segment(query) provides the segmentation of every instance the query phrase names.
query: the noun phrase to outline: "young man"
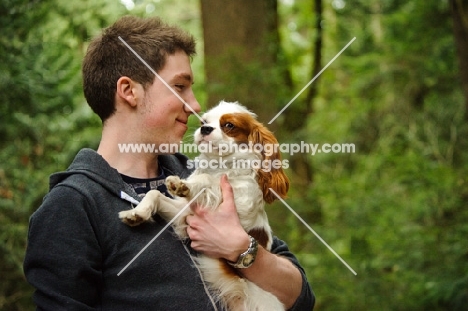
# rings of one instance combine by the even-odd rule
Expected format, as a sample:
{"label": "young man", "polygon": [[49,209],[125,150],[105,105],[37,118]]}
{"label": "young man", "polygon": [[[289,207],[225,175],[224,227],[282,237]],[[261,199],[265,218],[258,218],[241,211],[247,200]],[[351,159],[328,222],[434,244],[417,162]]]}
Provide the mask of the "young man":
{"label": "young man", "polygon": [[[192,91],[193,77],[189,58],[195,54],[195,43],[192,37],[179,29],[165,24],[156,18],[145,19],[123,17],[90,43],[83,65],[84,94],[90,106],[103,122],[102,137],[98,150],[84,149],[80,151],[67,171],[51,175],[50,189],[41,206],[31,217],[28,244],[24,265],[26,278],[35,288],[34,300],[39,310],[213,310],[219,308],[208,293],[190,255],[197,251],[213,257],[234,261],[250,246],[250,238],[240,225],[233,201],[232,189],[225,179],[222,184],[223,202],[216,212],[207,212],[199,207],[193,207],[193,215],[187,219],[190,242],[184,243],[174,237],[170,228],[166,230],[128,266],[127,265],[167,224],[156,215],[154,222],[132,227],[123,224],[118,217],[118,212],[132,208],[148,190],[155,189],[165,192],[164,179],[169,175],[189,176],[190,172],[186,167],[187,158],[181,154],[167,155],[155,153],[127,153],[119,151],[119,144],[162,144],[179,143],[187,129],[187,121],[192,111],[199,112],[200,107]],[[301,267],[284,242],[276,238],[271,253],[260,247],[254,262],[249,268],[238,269],[242,275],[277,296],[287,308],[294,310],[312,310],[314,298]],[[170,87],[172,91],[143,64],[123,43],[119,37],[135,50]],[[173,92],[174,90],[187,104],[182,103]]]}

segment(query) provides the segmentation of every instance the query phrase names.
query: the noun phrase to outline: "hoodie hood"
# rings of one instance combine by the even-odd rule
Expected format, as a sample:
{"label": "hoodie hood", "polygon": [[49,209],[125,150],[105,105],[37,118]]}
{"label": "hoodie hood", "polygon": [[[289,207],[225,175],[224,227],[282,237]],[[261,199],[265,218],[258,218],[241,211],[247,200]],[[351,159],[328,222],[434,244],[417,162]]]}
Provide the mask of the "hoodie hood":
{"label": "hoodie hood", "polygon": [[80,150],[71,164],[66,171],[52,174],[50,178],[49,185],[50,190],[67,179],[69,177],[76,174],[81,174],[101,185],[105,189],[119,197],[123,198],[122,192],[132,199],[126,198],[127,201],[137,204],[140,200],[130,185],[124,183],[118,171],[110,166],[104,158],[94,150],[85,148],[85,149]]}
{"label": "hoodie hood", "polygon": [[[72,163],[66,171],[57,173],[51,175],[49,185],[50,190],[71,176],[77,174],[83,175],[99,184],[104,188],[117,196],[134,204],[138,204],[141,199],[137,195],[132,186],[125,183],[116,169],[112,168],[102,156],[92,149],[85,148],[79,151]],[[187,157],[181,154],[173,155],[158,155],[159,163],[163,170],[166,176],[177,175],[183,178],[187,178],[191,172],[187,167]]]}

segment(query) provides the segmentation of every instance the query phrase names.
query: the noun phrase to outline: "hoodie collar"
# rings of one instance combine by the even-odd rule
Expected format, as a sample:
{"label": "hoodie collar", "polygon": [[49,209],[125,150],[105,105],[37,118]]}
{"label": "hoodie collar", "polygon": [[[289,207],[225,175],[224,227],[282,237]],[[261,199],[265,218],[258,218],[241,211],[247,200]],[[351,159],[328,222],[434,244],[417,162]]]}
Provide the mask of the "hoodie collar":
{"label": "hoodie collar", "polygon": [[51,189],[72,175],[81,174],[86,176],[96,182],[109,191],[119,197],[134,204],[138,204],[141,199],[137,195],[131,186],[124,183],[118,171],[110,166],[106,160],[94,150],[85,148],[79,151],[70,166],[66,171],[53,174],[50,178],[50,189]]}
{"label": "hoodie collar", "polygon": [[[78,174],[82,174],[93,180],[101,185],[109,191],[124,200],[136,205],[141,199],[136,193],[131,185],[126,184],[123,180],[120,174],[116,169],[112,168],[104,158],[94,150],[88,148],[84,148],[79,151],[70,166],[66,171],[53,174],[50,178],[50,189],[62,182],[71,175]],[[173,155],[159,155],[158,160],[166,176],[175,175],[186,178],[191,174],[191,170],[187,169],[187,164],[188,158],[184,155],[177,153]]]}

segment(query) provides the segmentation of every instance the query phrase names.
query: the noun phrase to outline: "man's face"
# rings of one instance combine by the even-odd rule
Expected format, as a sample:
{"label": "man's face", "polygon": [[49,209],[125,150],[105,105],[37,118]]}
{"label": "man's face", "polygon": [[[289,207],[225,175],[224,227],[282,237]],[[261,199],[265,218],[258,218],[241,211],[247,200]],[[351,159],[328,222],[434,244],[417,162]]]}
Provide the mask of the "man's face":
{"label": "man's face", "polygon": [[[145,141],[158,144],[167,143],[174,143],[178,144],[182,139],[187,129],[187,124],[188,118],[193,112],[156,76],[153,84],[146,89],[142,109],[142,129]],[[166,65],[157,73],[196,113],[200,112],[200,106],[196,99],[192,89],[193,79],[193,74],[191,69],[189,57],[183,51],[179,51],[174,54],[166,56]]]}

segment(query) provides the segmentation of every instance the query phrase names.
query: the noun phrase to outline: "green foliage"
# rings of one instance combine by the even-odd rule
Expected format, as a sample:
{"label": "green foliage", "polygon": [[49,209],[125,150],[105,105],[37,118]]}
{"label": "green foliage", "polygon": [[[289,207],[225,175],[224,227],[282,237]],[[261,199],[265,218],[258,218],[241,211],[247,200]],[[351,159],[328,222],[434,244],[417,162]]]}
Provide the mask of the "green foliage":
{"label": "green foliage", "polygon": [[96,5],[86,1],[71,3],[67,1],[27,1],[17,0],[2,3],[0,22],[3,34],[1,38],[0,53],[3,60],[1,64],[0,91],[4,94],[0,117],[0,149],[0,221],[1,225],[0,238],[0,269],[2,273],[0,288],[0,310],[26,310],[32,308],[32,289],[24,280],[22,265],[26,243],[29,216],[40,204],[43,196],[48,190],[48,176],[55,171],[63,170],[71,160],[78,149],[83,146],[96,146],[99,138],[99,123],[86,106],[82,95],[80,67],[86,41],[92,32],[108,22],[108,18],[102,13],[89,13],[94,10],[87,11],[82,15],[74,15],[76,10],[99,9],[105,2]]}
{"label": "green foliage", "polygon": [[[324,23],[325,31],[324,64],[354,37],[358,39],[322,74],[314,114],[309,117],[308,128],[303,130],[311,143],[355,143],[355,154],[320,154],[310,158],[314,183],[307,188],[305,193],[292,190],[288,201],[312,226],[358,273],[356,278],[292,216],[274,226],[278,234],[284,237],[301,258],[318,298],[317,310],[462,310],[467,304],[467,250],[466,235],[468,216],[466,209],[468,164],[465,151],[468,127],[464,118],[464,99],[458,81],[458,71],[448,3],[443,1],[350,1],[324,1],[326,19]],[[308,1],[295,1],[293,5],[285,5],[282,10],[283,17],[298,24],[283,30],[288,53],[299,87],[307,83],[304,55],[310,54],[310,24],[304,17],[311,17],[311,9],[300,10]],[[294,45],[294,41],[302,37],[301,43]],[[281,211],[284,218],[288,211]]]}

